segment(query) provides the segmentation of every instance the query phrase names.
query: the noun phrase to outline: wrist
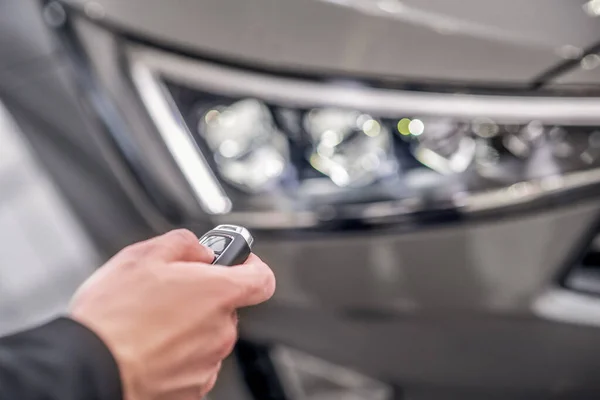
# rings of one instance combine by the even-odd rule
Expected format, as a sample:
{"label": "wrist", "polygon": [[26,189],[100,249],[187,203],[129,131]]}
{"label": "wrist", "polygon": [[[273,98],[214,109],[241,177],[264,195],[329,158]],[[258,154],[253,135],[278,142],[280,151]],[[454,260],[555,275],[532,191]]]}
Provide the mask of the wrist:
{"label": "wrist", "polygon": [[127,400],[144,400],[145,398],[142,393],[139,376],[143,376],[140,372],[142,367],[136,360],[134,355],[134,351],[124,348],[124,346],[119,345],[112,340],[112,335],[107,334],[100,323],[96,323],[92,318],[87,318],[79,312],[72,312],[69,318],[93,334],[102,344],[113,360],[119,383],[121,395],[118,399]]}

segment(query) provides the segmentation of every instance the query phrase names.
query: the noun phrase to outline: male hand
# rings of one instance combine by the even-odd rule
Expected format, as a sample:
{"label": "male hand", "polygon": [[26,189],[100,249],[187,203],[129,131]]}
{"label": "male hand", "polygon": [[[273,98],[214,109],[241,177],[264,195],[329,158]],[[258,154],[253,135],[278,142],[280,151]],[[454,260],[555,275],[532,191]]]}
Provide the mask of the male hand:
{"label": "male hand", "polygon": [[71,309],[71,317],[94,331],[107,345],[119,365],[125,400],[198,400],[214,387],[222,360],[230,354],[237,339],[237,324],[236,309],[264,302],[274,294],[275,279],[271,269],[253,254],[242,266],[228,267],[212,266],[213,254],[211,250],[199,244],[196,236],[188,230],[177,230],[155,238],[129,246],[113,257],[82,286],[74,297]]}

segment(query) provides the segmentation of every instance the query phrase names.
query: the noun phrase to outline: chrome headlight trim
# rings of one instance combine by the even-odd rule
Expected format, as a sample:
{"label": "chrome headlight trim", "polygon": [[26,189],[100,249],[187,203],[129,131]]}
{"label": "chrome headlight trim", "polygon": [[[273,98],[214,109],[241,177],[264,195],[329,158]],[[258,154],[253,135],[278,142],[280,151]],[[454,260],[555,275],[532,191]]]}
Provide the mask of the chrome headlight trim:
{"label": "chrome headlight trim", "polygon": [[164,87],[157,76],[157,72],[144,62],[134,57],[130,64],[132,80],[141,98],[157,128],[160,135],[193,191],[202,208],[209,214],[223,214],[229,212],[232,206],[231,202],[208,165],[206,160],[192,137],[181,116],[171,100],[168,92]]}
{"label": "chrome headlight trim", "polygon": [[178,83],[194,88],[214,91],[229,96],[253,97],[291,107],[333,107],[355,109],[385,117],[394,117],[398,115],[423,115],[472,118],[490,118],[504,123],[519,122],[526,120],[541,120],[545,123],[575,125],[600,125],[600,99],[588,97],[546,97],[461,94],[418,92],[333,84],[263,74],[210,63],[137,45],[131,45],[127,52],[132,64],[141,64],[156,74],[165,76]]}

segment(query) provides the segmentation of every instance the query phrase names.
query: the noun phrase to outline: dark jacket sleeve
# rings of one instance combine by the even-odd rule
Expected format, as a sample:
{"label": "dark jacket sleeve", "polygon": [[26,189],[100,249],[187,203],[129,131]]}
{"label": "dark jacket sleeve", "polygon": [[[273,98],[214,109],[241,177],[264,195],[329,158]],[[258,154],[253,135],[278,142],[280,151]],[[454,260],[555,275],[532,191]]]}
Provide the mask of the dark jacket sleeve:
{"label": "dark jacket sleeve", "polygon": [[121,384],[117,365],[111,353],[101,340],[91,331],[82,325],[68,318],[60,318],[36,328],[0,339],[0,400],[122,400]]}

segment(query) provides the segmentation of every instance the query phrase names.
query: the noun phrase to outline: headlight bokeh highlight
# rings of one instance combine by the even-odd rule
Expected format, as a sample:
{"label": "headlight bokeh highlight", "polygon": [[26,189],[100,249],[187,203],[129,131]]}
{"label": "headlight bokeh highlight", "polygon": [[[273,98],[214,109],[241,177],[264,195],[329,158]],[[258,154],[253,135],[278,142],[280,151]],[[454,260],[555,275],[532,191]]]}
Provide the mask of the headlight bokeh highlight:
{"label": "headlight bokeh highlight", "polygon": [[198,131],[214,155],[214,159],[223,178],[232,184],[251,193],[265,190],[277,182],[283,173],[289,160],[289,151],[286,138],[277,128],[267,107],[259,101],[248,99],[225,106],[218,106],[205,112],[198,125]]}
{"label": "headlight bokeh highlight", "polygon": [[389,129],[380,122],[369,115],[354,111],[334,109],[314,109],[307,113],[304,119],[305,128],[312,145],[308,158],[313,167],[329,177],[333,183],[340,187],[351,186],[357,187],[369,185],[381,177],[395,172],[395,163],[391,154],[392,150],[392,139]]}

